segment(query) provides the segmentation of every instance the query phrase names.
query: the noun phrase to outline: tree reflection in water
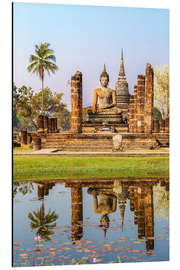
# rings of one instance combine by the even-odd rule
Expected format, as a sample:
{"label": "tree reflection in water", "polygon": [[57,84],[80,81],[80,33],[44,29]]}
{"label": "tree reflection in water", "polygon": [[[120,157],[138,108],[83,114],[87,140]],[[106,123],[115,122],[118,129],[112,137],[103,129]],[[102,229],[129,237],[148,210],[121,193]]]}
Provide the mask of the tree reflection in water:
{"label": "tree reflection in water", "polygon": [[48,195],[49,191],[54,185],[55,184],[49,183],[46,184],[38,184],[38,197],[40,201],[41,199],[41,205],[39,210],[30,212],[28,213],[28,217],[30,220],[30,226],[32,230],[36,230],[36,235],[40,236],[43,240],[47,241],[51,240],[51,236],[55,235],[52,229],[56,227],[56,222],[55,222],[58,218],[59,216],[53,211],[49,210],[47,214],[45,214],[44,197],[46,195]]}

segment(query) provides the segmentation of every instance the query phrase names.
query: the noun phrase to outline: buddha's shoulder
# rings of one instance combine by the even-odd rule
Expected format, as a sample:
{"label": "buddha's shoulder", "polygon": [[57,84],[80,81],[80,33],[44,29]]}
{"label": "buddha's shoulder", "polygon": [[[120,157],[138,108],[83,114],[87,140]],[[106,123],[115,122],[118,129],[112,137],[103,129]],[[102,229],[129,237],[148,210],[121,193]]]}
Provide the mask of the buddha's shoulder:
{"label": "buddha's shoulder", "polygon": [[115,92],[117,91],[111,88],[106,89],[110,92]]}
{"label": "buddha's shoulder", "polygon": [[95,88],[94,91],[102,91],[102,89],[100,88]]}

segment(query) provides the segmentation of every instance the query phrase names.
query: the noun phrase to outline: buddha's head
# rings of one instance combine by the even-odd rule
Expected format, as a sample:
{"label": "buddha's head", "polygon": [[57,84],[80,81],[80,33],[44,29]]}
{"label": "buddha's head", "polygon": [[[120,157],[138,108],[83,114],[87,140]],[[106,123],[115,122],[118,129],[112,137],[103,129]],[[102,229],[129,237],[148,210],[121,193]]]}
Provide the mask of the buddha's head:
{"label": "buddha's head", "polygon": [[107,87],[107,86],[109,82],[109,76],[107,72],[106,73],[106,68],[104,63],[104,69],[100,76],[100,82],[102,87]]}

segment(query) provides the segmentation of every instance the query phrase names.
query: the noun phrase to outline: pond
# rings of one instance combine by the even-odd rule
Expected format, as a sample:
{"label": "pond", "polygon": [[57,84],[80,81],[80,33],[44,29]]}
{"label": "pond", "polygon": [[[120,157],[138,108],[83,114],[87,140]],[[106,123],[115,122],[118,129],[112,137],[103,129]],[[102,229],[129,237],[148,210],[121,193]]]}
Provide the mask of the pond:
{"label": "pond", "polygon": [[13,266],[41,266],[76,264],[121,263],[132,262],[165,261],[169,260],[169,179],[112,179],[108,180],[98,179],[75,180],[54,181],[14,182],[13,189]]}

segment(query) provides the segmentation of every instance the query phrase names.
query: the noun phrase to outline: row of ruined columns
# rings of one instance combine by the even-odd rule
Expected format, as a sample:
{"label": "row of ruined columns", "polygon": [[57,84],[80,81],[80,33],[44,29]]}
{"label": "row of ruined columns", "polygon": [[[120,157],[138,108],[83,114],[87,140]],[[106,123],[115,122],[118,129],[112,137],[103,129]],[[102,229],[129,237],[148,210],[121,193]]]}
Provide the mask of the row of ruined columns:
{"label": "row of ruined columns", "polygon": [[129,112],[129,132],[132,133],[165,133],[169,133],[169,119],[163,120],[153,120],[154,98],[154,91],[153,87],[154,83],[154,74],[153,69],[150,64],[146,64],[146,72],[145,76],[143,75],[138,75],[137,81],[137,85],[134,86],[134,95],[130,95]]}
{"label": "row of ruined columns", "polygon": [[58,131],[57,126],[57,118],[50,118],[47,116],[43,115],[39,115],[38,117],[37,124],[38,128],[38,132],[39,134],[56,133]]}

